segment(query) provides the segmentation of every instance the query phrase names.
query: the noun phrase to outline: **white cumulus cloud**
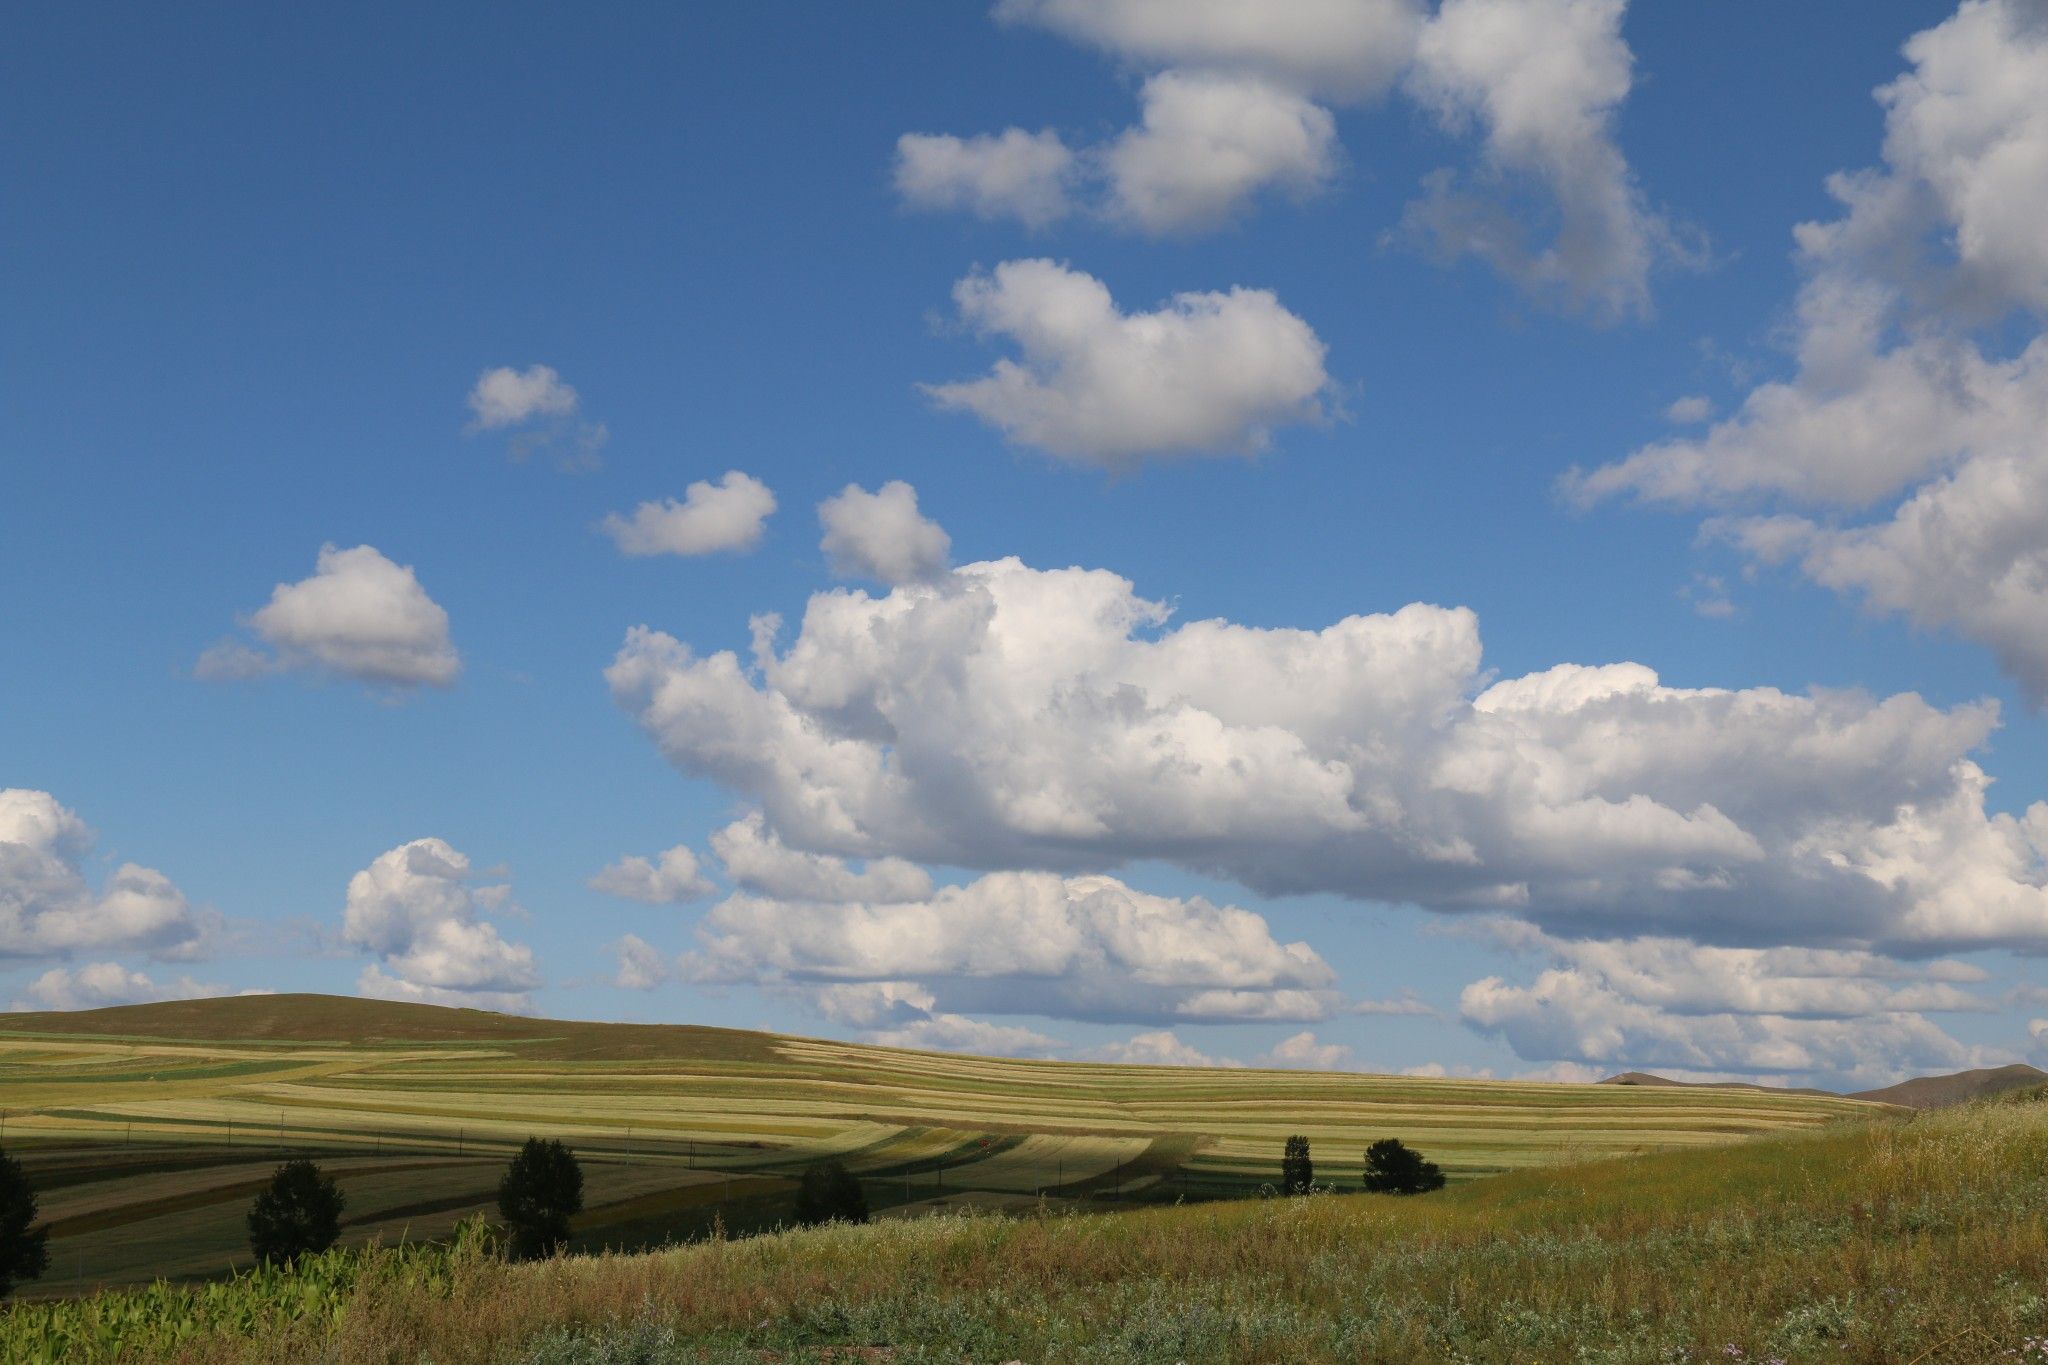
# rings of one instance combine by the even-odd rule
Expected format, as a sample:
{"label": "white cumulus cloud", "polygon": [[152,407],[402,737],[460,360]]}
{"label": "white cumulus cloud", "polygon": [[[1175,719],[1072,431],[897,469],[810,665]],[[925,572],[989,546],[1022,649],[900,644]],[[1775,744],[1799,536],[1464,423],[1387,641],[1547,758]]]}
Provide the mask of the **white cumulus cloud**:
{"label": "white cumulus cloud", "polygon": [[1001,359],[984,378],[924,387],[940,408],[971,412],[1016,442],[1069,459],[1114,467],[1149,457],[1252,453],[1268,447],[1274,427],[1321,418],[1321,397],[1329,382],[1324,366],[1325,347],[1311,328],[1267,291],[1240,287],[1225,292],[1181,293],[1152,312],[1123,313],[1101,281],[1048,260],[1019,260],[961,279],[953,293],[963,319],[983,334],[1007,337],[1018,346],[1019,359]]}
{"label": "white cumulus cloud", "polygon": [[[1570,307],[1611,318],[1647,311],[1649,270],[1671,245],[1671,230],[1647,205],[1613,136],[1614,114],[1631,88],[1633,57],[1620,32],[1626,0],[1446,0],[1420,34],[1407,88],[1448,128],[1478,127],[1484,134],[1485,160],[1479,182],[1445,170],[1428,178],[1425,197],[1410,206],[1404,224],[1446,255],[1475,254],[1534,294],[1555,297]],[[1524,223],[1502,203],[1502,192],[1520,178],[1541,187],[1555,208],[1553,240],[1531,247]]]}
{"label": "white cumulus cloud", "polygon": [[1047,129],[1035,134],[1013,127],[1000,134],[963,138],[950,135],[906,134],[898,139],[894,183],[907,204],[917,208],[968,211],[986,219],[1014,218],[1029,227],[1042,228],[1072,212],[1070,186],[1077,172],[1074,154],[1055,131]]}
{"label": "white cumulus cloud", "polygon": [[1102,162],[1110,189],[1110,212],[1154,234],[1210,228],[1226,221],[1259,190],[1272,186],[1302,197],[1321,189],[1334,173],[1336,162],[1335,121],[1329,110],[1291,91],[1256,78],[1215,73],[1168,71],[1150,78],[1141,90],[1142,121],[1102,149]]}
{"label": "white cumulus cloud", "polygon": [[614,946],[617,963],[613,984],[623,989],[652,990],[670,978],[670,970],[666,959],[660,951],[635,935],[626,934]]}
{"label": "white cumulus cloud", "polygon": [[923,900],[886,903],[778,900],[750,893],[733,896],[708,913],[684,968],[700,980],[868,987],[853,997],[842,991],[813,999],[852,1022],[854,1002],[871,1011],[882,988],[892,1009],[913,1006],[922,1013],[968,1012],[1111,1020],[1324,1018],[1338,1007],[1333,971],[1307,944],[1276,942],[1263,918],[1241,908],[1149,895],[1108,877],[1063,878],[1049,873],[993,873],[963,886],[943,887]]}
{"label": "white cumulus cloud", "polygon": [[898,149],[898,187],[911,204],[1017,216],[1041,226],[1078,211],[1153,235],[1211,229],[1238,217],[1261,192],[1276,189],[1304,199],[1331,180],[1341,160],[1334,108],[1369,103],[1398,88],[1440,127],[1479,138],[1475,165],[1432,173],[1402,226],[1445,258],[1474,254],[1537,298],[1606,319],[1647,312],[1652,267],[1698,256],[1648,204],[1615,139],[1616,117],[1633,84],[1633,56],[1621,33],[1625,0],[1447,0],[1432,14],[1420,0],[1301,0],[1278,7],[1227,0],[1004,0],[995,11],[1001,21],[1038,26],[1108,53],[1143,74],[1138,124],[1096,145],[1072,147],[1051,130],[966,139],[912,135]]}
{"label": "white cumulus cloud", "polygon": [[1707,528],[1764,563],[1794,563],[1809,579],[1924,627],[1949,630],[1986,645],[2037,707],[2048,704],[2048,448],[2039,435],[2048,423],[2048,232],[2048,100],[2048,26],[2025,0],[1973,0],[1905,45],[1910,69],[1877,93],[1887,113],[1882,166],[1829,180],[1841,215],[1795,230],[1805,279],[1796,304],[1794,374],[1755,386],[1737,411],[1699,436],[1653,442],[1614,464],[1569,476],[1566,489],[1583,503],[1618,496],[1720,512]]}
{"label": "white cumulus cloud", "polygon": [[1418,0],[1297,0],[1284,6],[1243,4],[1240,0],[1000,0],[995,11],[999,21],[1040,26],[1134,63],[1166,67],[1188,67],[1253,73],[1303,90],[1338,99],[1356,99],[1383,92],[1409,60],[1423,15]]}
{"label": "white cumulus cloud", "polygon": [[1320,1042],[1312,1031],[1302,1031],[1279,1042],[1258,1060],[1257,1065],[1274,1068],[1329,1071],[1350,1068],[1354,1051],[1347,1045]]}
{"label": "white cumulus cloud", "polygon": [[246,678],[288,669],[322,670],[375,685],[397,688],[452,685],[461,670],[461,659],[450,639],[448,613],[425,592],[411,566],[398,565],[367,544],[344,550],[328,544],[320,550],[312,577],[274,587],[270,601],[244,621],[265,648],[228,639],[202,653],[194,674],[207,679]]}
{"label": "white cumulus cloud", "polygon": [[622,553],[632,556],[667,554],[690,556],[751,550],[760,540],[767,518],[776,510],[777,500],[764,483],[740,471],[732,470],[715,483],[703,480],[690,483],[681,502],[672,498],[640,503],[630,517],[613,512],[600,525]]}
{"label": "white cumulus cloud", "polygon": [[1167,1029],[1139,1032],[1128,1039],[1103,1045],[1089,1051],[1089,1059],[1128,1065],[1215,1068],[1238,1068],[1244,1064],[1231,1059],[1212,1056],[1187,1043]]}
{"label": "white cumulus cloud", "polygon": [[874,858],[859,872],[850,868],[843,859],[789,849],[767,825],[757,811],[712,834],[711,845],[730,878],[747,891],[774,900],[822,903],[866,903],[889,904],[927,900],[934,890],[930,875],[918,865],[896,858]]}
{"label": "white cumulus cloud", "polygon": [[474,425],[483,431],[522,424],[537,417],[570,415],[580,406],[577,392],[550,366],[535,364],[522,371],[505,366],[482,371],[467,398]]}
{"label": "white cumulus cloud", "polygon": [[588,471],[601,465],[600,453],[610,434],[603,424],[578,420],[581,403],[577,391],[550,366],[535,364],[523,370],[499,366],[482,372],[468,394],[467,403],[471,413],[469,432],[506,431],[511,435],[510,453],[518,461],[539,453],[547,454],[565,471]]}
{"label": "white cumulus cloud", "polygon": [[683,962],[699,980],[889,984],[917,992],[931,1010],[1092,1019],[1324,1019],[1339,1007],[1331,970],[1307,943],[1277,942],[1261,915],[1200,900],[1152,896],[1105,876],[1066,878],[1045,872],[996,872],[963,886],[943,886],[924,901],[848,902],[841,900],[778,900],[740,893],[714,908],[698,930],[698,946]]}
{"label": "white cumulus cloud", "polygon": [[1976,990],[1989,976],[1982,968],[1955,960],[1901,961],[1863,950],[1712,947],[1670,937],[1567,941],[1521,924],[1497,921],[1487,929],[1499,942],[1553,964],[1524,986],[1494,975],[1464,988],[1460,1012],[1470,1026],[1503,1037],[1523,1059],[1569,1066],[1669,1070],[1691,1076],[1775,1077],[1841,1088],[1867,1088],[1919,1072],[1976,1065],[1988,1055],[1959,1043],[1926,1016],[1934,1012],[1990,1012],[1997,1003]]}
{"label": "white cumulus cloud", "polygon": [[95,890],[84,875],[83,861],[94,839],[85,822],[46,791],[18,788],[0,789],[0,957],[45,957],[114,949],[146,950],[158,958],[187,956],[200,945],[205,924],[175,885],[160,871],[128,862],[118,865]]}
{"label": "white cumulus cloud", "polygon": [[479,910],[502,900],[491,888],[473,886],[469,859],[441,839],[424,837],[389,850],[351,878],[347,889],[342,938],[347,945],[378,959],[364,970],[357,987],[363,995],[490,1009],[524,1009],[540,980],[530,947],[505,941]]}
{"label": "white cumulus cloud", "polygon": [[915,489],[904,481],[894,479],[871,494],[853,483],[818,505],[818,516],[825,533],[820,546],[834,572],[843,577],[858,577],[890,585],[932,578],[948,568],[951,539],[938,524],[920,514]]}
{"label": "white cumulus cloud", "polygon": [[13,1003],[13,1010],[81,1010],[140,1003],[212,997],[230,993],[224,986],[199,982],[188,975],[160,983],[143,972],[130,970],[113,961],[102,961],[71,968],[51,968],[29,983]]}
{"label": "white cumulus cloud", "polygon": [[1765,942],[1917,953],[2048,942],[2048,802],[2014,815],[1987,809],[1988,777],[1972,757],[1998,723],[1994,703],[1938,708],[1916,696],[1668,686],[1642,664],[1562,665],[1518,678],[1490,679],[1472,612],[1420,604],[1310,630],[1255,628],[1219,620],[1176,623],[1117,574],[1080,569],[1041,571],[1007,560],[966,565],[939,582],[900,586],[881,598],[842,590],[815,594],[787,651],[761,648],[751,672],[729,651],[702,656],[655,630],[634,629],[607,673],[614,697],[681,770],[718,781],[760,807],[763,828],[803,852],[981,868],[1089,872],[1160,859],[1272,894],[1323,892],[1455,912],[1492,906],[1571,936],[1670,933],[1733,946]]}
{"label": "white cumulus cloud", "polygon": [[653,860],[637,855],[624,857],[602,869],[587,882],[590,888],[605,894],[652,904],[679,904],[707,897],[716,893],[716,885],[701,873],[693,850],[680,845],[662,852]]}

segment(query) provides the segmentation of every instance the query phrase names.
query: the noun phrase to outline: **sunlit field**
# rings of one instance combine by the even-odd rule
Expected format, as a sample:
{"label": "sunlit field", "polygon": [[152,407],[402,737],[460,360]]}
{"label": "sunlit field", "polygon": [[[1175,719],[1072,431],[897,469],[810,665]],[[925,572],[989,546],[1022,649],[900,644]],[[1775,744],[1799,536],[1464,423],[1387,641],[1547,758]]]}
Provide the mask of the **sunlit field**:
{"label": "sunlit field", "polygon": [[860,1177],[870,1206],[883,1218],[945,1210],[1088,1209],[1253,1196],[1274,1180],[1287,1134],[1310,1136],[1321,1182],[1356,1189],[1367,1143],[1397,1136],[1441,1163],[1454,1182],[1558,1161],[1719,1144],[1886,1111],[1850,1100],[1737,1090],[1586,1086],[1026,1062],[907,1052],[714,1029],[570,1023],[339,998],[302,996],[230,999],[0,1018],[0,1094],[7,1149],[27,1164],[51,1229],[51,1272],[25,1294],[67,1294],[98,1286],[217,1274],[248,1262],[243,1214],[282,1157],[311,1155],[337,1176],[348,1200],[344,1245],[446,1238],[464,1217],[492,1211],[496,1182],[511,1151],[530,1134],[571,1144],[587,1173],[586,1212],[576,1223],[578,1249],[643,1248],[711,1233],[756,1231],[785,1222],[796,1176],[815,1159],[839,1157]]}

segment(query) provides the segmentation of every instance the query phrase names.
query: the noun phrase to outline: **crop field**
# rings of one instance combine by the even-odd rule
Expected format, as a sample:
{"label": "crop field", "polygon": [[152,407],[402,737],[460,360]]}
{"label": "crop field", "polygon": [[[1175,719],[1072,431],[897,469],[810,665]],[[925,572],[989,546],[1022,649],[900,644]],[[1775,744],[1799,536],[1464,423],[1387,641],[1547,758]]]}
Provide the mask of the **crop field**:
{"label": "crop field", "polygon": [[0,1015],[0,1141],[29,1167],[51,1229],[52,1270],[28,1295],[218,1273],[247,1262],[243,1213],[278,1159],[310,1155],[335,1172],[348,1198],[345,1244],[444,1238],[464,1216],[493,1209],[495,1184],[509,1154],[530,1134],[563,1139],[577,1151],[586,1172],[586,1211],[576,1224],[581,1249],[637,1248],[784,1221],[796,1178],[810,1161],[837,1156],[861,1178],[870,1205],[882,1218],[944,1210],[1100,1207],[1246,1196],[1274,1178],[1284,1137],[1308,1134],[1322,1182],[1356,1187],[1366,1144],[1397,1136],[1441,1163],[1454,1181],[1566,1160],[1719,1144],[1888,1112],[1853,1100],[1755,1091],[1416,1079],[1353,1074],[1148,1068],[926,1054],[706,1028],[575,1023],[330,997],[284,996],[169,1003],[76,1013]]}

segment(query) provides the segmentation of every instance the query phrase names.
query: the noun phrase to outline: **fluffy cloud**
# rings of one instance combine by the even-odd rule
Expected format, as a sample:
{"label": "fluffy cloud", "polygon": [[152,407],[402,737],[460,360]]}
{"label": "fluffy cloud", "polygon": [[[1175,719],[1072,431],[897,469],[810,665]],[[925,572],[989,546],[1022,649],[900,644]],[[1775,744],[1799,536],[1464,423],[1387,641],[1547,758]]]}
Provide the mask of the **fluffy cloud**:
{"label": "fluffy cloud", "polygon": [[936,1014],[896,1028],[873,1031],[868,1040],[884,1046],[926,1051],[960,1052],[986,1056],[1021,1057],[1045,1057],[1063,1050],[1065,1045],[1051,1036],[1020,1026],[1001,1025],[956,1014]]}
{"label": "fluffy cloud", "polygon": [[579,398],[575,389],[566,383],[552,367],[536,364],[522,371],[503,366],[481,372],[467,399],[475,428],[489,430],[522,424],[538,417],[570,415],[578,409]]}
{"label": "fluffy cloud", "polygon": [[1014,218],[1032,228],[1041,228],[1067,215],[1073,209],[1068,189],[1076,173],[1075,158],[1056,132],[1047,129],[1035,134],[1013,127],[1000,134],[964,138],[948,135],[904,134],[898,141],[894,181],[906,204],[923,209],[965,210],[985,219]]}
{"label": "fluffy cloud", "polygon": [[1088,1059],[1128,1065],[1218,1068],[1237,1068],[1244,1064],[1230,1059],[1211,1056],[1188,1044],[1171,1031],[1156,1030],[1137,1033],[1127,1040],[1107,1044],[1092,1050]]}
{"label": "fluffy cloud", "polygon": [[1494,976],[1468,986],[1460,999],[1463,1017],[1482,1032],[1503,1036],[1520,1056],[1620,1069],[1665,1069],[1725,1075],[1793,1077],[1841,1089],[1885,1084],[1911,1074],[1984,1065],[1987,1055],[1962,1045],[1921,1014],[1885,1014],[1849,1020],[1727,1014],[1679,1016],[1642,1003],[1583,973],[1549,970],[1528,987],[1511,986]]}
{"label": "fluffy cloud", "polygon": [[1329,1071],[1350,1068],[1354,1051],[1346,1045],[1320,1042],[1312,1031],[1304,1031],[1284,1039],[1258,1060],[1257,1065],[1276,1068]]}
{"label": "fluffy cloud", "polygon": [[1101,281],[1048,260],[1021,260],[962,279],[953,290],[962,318],[983,334],[1005,336],[1016,342],[1021,358],[1000,360],[987,376],[972,381],[926,386],[925,391],[940,408],[970,411],[1014,441],[1074,460],[1116,467],[1150,456],[1247,453],[1265,449],[1275,426],[1321,418],[1320,396],[1328,385],[1323,344],[1304,321],[1286,310],[1270,292],[1239,287],[1224,293],[1181,293],[1153,312],[1122,313]]}
{"label": "fluffy cloud", "polygon": [[1285,6],[1248,6],[1236,0],[1000,0],[994,13],[1001,22],[1037,25],[1134,63],[1167,67],[1188,67],[1256,74],[1273,81],[1330,98],[1351,100],[1383,93],[1410,59],[1422,17],[1418,0],[1301,0]]}
{"label": "fluffy cloud", "polygon": [[[898,187],[911,204],[1017,216],[1042,226],[1079,208],[1149,234],[1203,230],[1227,222],[1267,188],[1305,197],[1329,181],[1339,161],[1333,105],[1370,102],[1398,85],[1444,129],[1479,134],[1484,149],[1476,170],[1435,172],[1403,225],[1446,257],[1475,254],[1537,296],[1608,318],[1647,311],[1649,272],[1662,259],[1682,255],[1666,222],[1647,207],[1614,137],[1615,114],[1631,88],[1633,58],[1620,33],[1625,0],[1447,0],[1433,16],[1416,0],[1319,0],[1276,7],[1207,0],[1004,0],[997,18],[1050,29],[1145,71],[1139,124],[1097,146],[1072,149],[1051,130],[967,139],[911,135],[898,148]],[[1551,241],[1532,246],[1526,218],[1552,224]]]}
{"label": "fluffy cloud", "polygon": [[460,672],[461,660],[450,640],[448,614],[422,588],[412,567],[397,565],[368,544],[342,550],[330,544],[321,548],[312,577],[275,587],[269,602],[244,622],[268,649],[230,639],[202,653],[194,673],[208,679],[239,679],[287,669],[320,669],[375,685],[394,687],[451,686]]}
{"label": "fluffy cloud", "polygon": [[636,936],[629,934],[622,937],[615,946],[617,962],[614,984],[623,989],[651,990],[669,979],[670,971],[666,960],[659,950]]}
{"label": "fluffy cloud", "polygon": [[580,408],[579,394],[550,366],[535,364],[522,371],[505,366],[482,371],[467,397],[471,432],[512,430],[511,454],[518,460],[540,452],[550,453],[564,470],[590,470],[602,463],[599,454],[609,435],[604,425],[575,421]]}
{"label": "fluffy cloud", "polygon": [[1066,1045],[1057,1039],[1025,1027],[999,1024],[937,1009],[932,994],[908,982],[856,982],[817,986],[804,993],[812,1007],[827,1019],[856,1028],[866,1041],[887,1046],[929,1051],[963,1052],[991,1056],[1046,1057],[1066,1050]]}
{"label": "fluffy cloud", "polygon": [[[1925,627],[1952,630],[1987,646],[2037,706],[2048,704],[2048,451],[2048,340],[2038,329],[2048,301],[2048,129],[2048,29],[2022,0],[1974,0],[1905,46],[1911,69],[1877,93],[1887,112],[1883,167],[1831,179],[1841,216],[1796,229],[1805,280],[1797,303],[1795,374],[1756,386],[1738,411],[1700,436],[1652,442],[1618,463],[1569,477],[1566,489],[1583,502],[1624,495],[1651,502],[1729,510],[1708,528],[1766,563],[1795,563],[1810,579]],[[1776,514],[1756,515],[1757,502],[1781,504]]]}
{"label": "fluffy cloud", "polygon": [[898,858],[874,858],[858,873],[841,859],[787,848],[756,811],[713,834],[710,842],[730,878],[747,891],[774,900],[835,904],[859,902],[890,904],[927,900],[932,894],[932,879],[923,868]]}
{"label": "fluffy cloud", "polygon": [[1154,234],[1210,228],[1226,220],[1255,193],[1271,185],[1303,197],[1323,187],[1335,170],[1335,123],[1330,111],[1295,93],[1254,78],[1215,73],[1168,71],[1150,78],[1142,88],[1142,123],[1118,137],[1102,153],[1114,214]]}
{"label": "fluffy cloud", "polygon": [[1428,179],[1425,197],[1410,207],[1404,224],[1446,255],[1475,254],[1536,295],[1557,297],[1570,307],[1612,317],[1647,311],[1650,267],[1671,243],[1670,229],[1647,208],[1613,136],[1614,112],[1629,93],[1633,58],[1619,31],[1626,0],[1448,0],[1421,32],[1407,88],[1448,128],[1476,125],[1485,133],[1485,180],[1525,179],[1544,188],[1556,206],[1556,236],[1546,247],[1530,248],[1520,223],[1503,208],[1498,188],[1484,186],[1478,195],[1449,170]]}
{"label": "fluffy cloud", "polygon": [[653,861],[641,856],[628,856],[604,868],[587,882],[590,888],[605,894],[652,904],[678,904],[708,897],[716,892],[716,886],[700,872],[695,854],[686,846],[676,846],[663,852]]}
{"label": "fluffy cloud", "polygon": [[778,503],[766,485],[739,470],[729,471],[716,483],[700,480],[689,484],[684,500],[667,499],[639,504],[630,517],[615,512],[606,517],[600,527],[625,555],[640,556],[663,554],[690,556],[751,550],[759,541],[767,519],[775,510]]}
{"label": "fluffy cloud", "polygon": [[82,862],[93,841],[85,822],[45,791],[0,788],[0,957],[58,956],[86,950],[143,949],[160,958],[188,956],[200,943],[203,926],[178,889],[161,872],[129,862],[120,864],[95,892],[82,873]]}
{"label": "fluffy cloud", "polygon": [[1336,1008],[1332,969],[1304,943],[1280,944],[1259,915],[1234,907],[1148,895],[1107,877],[1062,878],[1048,873],[995,873],[963,886],[942,888],[925,900],[876,904],[772,899],[746,893],[731,898],[708,913],[684,966],[697,979],[822,985],[829,991],[812,1002],[839,1020],[873,1028],[888,1017],[961,1011],[1097,1019],[1318,1019]]}
{"label": "fluffy cloud", "polygon": [[896,479],[871,494],[853,483],[818,506],[818,516],[825,533],[820,545],[835,574],[892,584],[930,579],[948,568],[951,544],[949,535],[936,523],[919,514],[916,491],[910,484]]}
{"label": "fluffy cloud", "polygon": [[[1002,559],[878,596],[840,590],[815,594],[786,653],[762,647],[751,675],[730,652],[698,657],[675,638],[636,628],[607,672],[614,697],[681,770],[716,780],[760,805],[764,827],[797,850],[981,868],[1104,871],[1138,860],[1166,860],[1271,894],[1325,892],[1451,911],[1496,907],[1570,935],[1678,934],[1733,946],[1782,943],[1920,953],[1956,947],[2048,944],[2048,802],[2017,816],[1986,811],[1987,777],[1970,756],[1998,723],[1994,704],[1936,708],[1914,695],[1671,688],[1643,665],[1564,666],[1490,683],[1472,613],[1419,604],[1309,630],[1251,628],[1216,619],[1169,626],[1167,610],[1103,570],[1040,571]],[[991,882],[1020,888],[1057,905],[1050,885]]]}
{"label": "fluffy cloud", "polygon": [[1988,977],[1982,969],[1958,961],[1901,962],[1865,951],[1714,948],[1672,938],[1572,941],[1547,936],[1525,925],[1499,921],[1489,928],[1498,941],[1523,952],[1545,956],[1554,964],[1528,985],[1512,985],[1497,975],[1468,985],[1461,996],[1461,1016],[1480,1032],[1503,1036],[1523,1059],[1565,1065],[1672,1069],[1693,1076],[1773,1076],[1850,1088],[1883,1083],[1914,1072],[1976,1065],[1985,1059],[1925,1017],[1929,1012],[1990,1011],[1995,1003],[1969,989]]}
{"label": "fluffy cloud", "polygon": [[357,987],[363,995],[492,1009],[523,1009],[540,981],[530,948],[502,940],[496,927],[479,914],[480,907],[502,902],[502,888],[472,887],[469,859],[438,838],[409,841],[383,854],[349,880],[343,923],[343,942],[379,959],[364,970]]}
{"label": "fluffy cloud", "polygon": [[199,982],[187,975],[161,984],[142,972],[132,971],[110,961],[92,963],[73,969],[51,968],[24,987],[24,995],[13,1002],[13,1010],[78,1010],[139,1003],[199,998],[229,994],[224,986]]}

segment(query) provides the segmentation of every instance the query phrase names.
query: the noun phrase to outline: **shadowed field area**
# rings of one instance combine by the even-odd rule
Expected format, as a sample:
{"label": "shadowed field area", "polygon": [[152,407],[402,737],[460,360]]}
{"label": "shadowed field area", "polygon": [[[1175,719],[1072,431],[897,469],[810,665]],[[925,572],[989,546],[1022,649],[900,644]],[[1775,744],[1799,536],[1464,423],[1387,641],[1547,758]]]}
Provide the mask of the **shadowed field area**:
{"label": "shadowed field area", "polygon": [[52,1271],[30,1294],[66,1293],[98,1285],[216,1274],[247,1261],[243,1216],[255,1190],[284,1155],[313,1155],[337,1175],[348,1199],[344,1243],[445,1237],[465,1215],[490,1210],[504,1160],[530,1134],[565,1139],[585,1163],[586,1211],[577,1223],[579,1249],[636,1248],[783,1222],[797,1174],[824,1155],[847,1162],[880,1216],[958,1208],[1096,1207],[1244,1196],[1273,1180],[1285,1136],[1310,1135],[1321,1181],[1356,1188],[1366,1144],[1397,1136],[1439,1161],[1455,1181],[1558,1161],[1719,1144],[1890,1111],[1834,1097],[1723,1089],[1577,1086],[1316,1073],[1132,1067],[927,1054],[707,1028],[565,1022],[336,997],[273,996],[170,1003],[74,1013],[0,1015],[0,1120],[7,1149],[28,1164],[51,1228]]}

